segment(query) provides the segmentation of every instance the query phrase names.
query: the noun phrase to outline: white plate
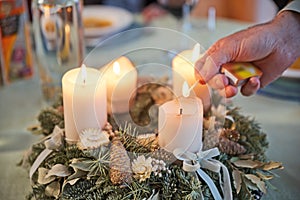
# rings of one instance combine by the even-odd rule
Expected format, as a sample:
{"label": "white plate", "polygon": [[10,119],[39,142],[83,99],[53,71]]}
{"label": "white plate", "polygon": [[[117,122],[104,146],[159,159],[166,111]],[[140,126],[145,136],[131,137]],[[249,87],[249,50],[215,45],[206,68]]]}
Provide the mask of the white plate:
{"label": "white plate", "polygon": [[130,25],[131,25],[133,21],[133,17],[131,13],[128,11],[124,9],[117,7],[98,5],[93,5],[89,6],[84,6],[83,11],[83,20],[88,17],[97,18],[102,20],[106,20],[111,21],[112,24],[110,26],[98,28],[85,28],[84,30],[84,34],[86,38],[93,38],[115,33],[124,29]]}
{"label": "white plate", "polygon": [[290,68],[286,70],[282,75],[283,77],[294,78],[300,78],[300,70],[298,69],[294,69]]}

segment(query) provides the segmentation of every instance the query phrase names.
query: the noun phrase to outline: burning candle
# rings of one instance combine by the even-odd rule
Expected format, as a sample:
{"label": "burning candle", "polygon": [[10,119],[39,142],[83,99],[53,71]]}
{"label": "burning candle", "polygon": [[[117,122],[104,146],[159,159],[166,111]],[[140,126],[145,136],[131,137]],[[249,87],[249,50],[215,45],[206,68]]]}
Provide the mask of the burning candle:
{"label": "burning candle", "polygon": [[136,86],[137,82],[137,72],[135,68],[130,60],[124,56],[122,56],[112,63],[106,66],[101,70],[106,81],[107,85],[107,93],[108,109],[107,107],[109,113],[124,113],[129,112],[129,109],[131,100],[135,95]]}
{"label": "burning candle", "polygon": [[52,51],[56,49],[57,48],[58,32],[61,29],[62,25],[62,21],[61,19],[51,5],[43,5],[41,8],[43,15],[41,15],[38,27],[40,27],[37,31],[38,34],[41,34],[42,40],[40,41],[44,46],[46,51]]}
{"label": "burning candle", "polygon": [[70,33],[70,26],[69,24],[65,24],[64,31],[64,35],[61,49],[58,52],[58,56],[57,58],[59,63],[61,63],[61,64],[65,62],[68,62],[70,58],[70,38],[71,40]]}
{"label": "burning candle", "polygon": [[56,20],[55,16],[51,16],[50,9],[50,5],[49,7],[48,5],[43,7],[44,9],[44,14],[41,19],[41,28],[43,32],[47,38],[48,39],[53,39],[54,41],[56,34],[56,24],[55,20]]}
{"label": "burning candle", "polygon": [[[172,61],[173,75],[173,88],[174,92],[177,96],[181,95],[181,89],[184,82],[186,81],[190,87],[197,81],[194,74],[194,65],[197,60],[201,57],[200,52],[200,45],[196,44],[193,50],[186,50],[180,53],[176,56],[174,58]],[[202,101],[204,106],[204,109],[207,110],[210,106],[211,103],[210,98],[210,93],[209,89],[207,85],[197,84],[194,88],[191,94],[191,96],[195,96],[199,97]]]}
{"label": "burning candle", "polygon": [[103,128],[107,121],[106,98],[106,87],[104,79],[100,79],[101,74],[98,70],[91,68],[86,68],[84,64],[82,67],[70,70],[62,77],[63,99],[64,110],[65,132],[66,140],[71,143],[77,142],[79,139],[78,133],[87,128]]}
{"label": "burning candle", "polygon": [[185,95],[168,102],[159,107],[159,113],[158,132],[159,134],[158,139],[160,147],[161,147],[170,152],[177,148],[182,148],[189,151],[194,152],[198,152],[202,147],[202,137],[203,115],[203,108],[202,101],[198,98],[189,96],[189,87],[186,87],[187,83],[182,87],[182,94]]}

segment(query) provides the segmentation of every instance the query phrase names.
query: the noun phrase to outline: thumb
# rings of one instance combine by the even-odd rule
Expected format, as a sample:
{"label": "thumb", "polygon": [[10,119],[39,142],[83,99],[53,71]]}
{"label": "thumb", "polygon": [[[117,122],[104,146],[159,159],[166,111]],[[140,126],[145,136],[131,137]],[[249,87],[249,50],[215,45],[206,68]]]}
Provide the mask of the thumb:
{"label": "thumb", "polygon": [[224,64],[231,61],[230,57],[230,53],[225,51],[219,50],[212,52],[209,50],[208,50],[203,57],[198,60],[195,65],[195,74],[198,79],[202,80],[202,82],[206,82],[211,79],[214,75],[218,74],[220,70],[220,67]]}

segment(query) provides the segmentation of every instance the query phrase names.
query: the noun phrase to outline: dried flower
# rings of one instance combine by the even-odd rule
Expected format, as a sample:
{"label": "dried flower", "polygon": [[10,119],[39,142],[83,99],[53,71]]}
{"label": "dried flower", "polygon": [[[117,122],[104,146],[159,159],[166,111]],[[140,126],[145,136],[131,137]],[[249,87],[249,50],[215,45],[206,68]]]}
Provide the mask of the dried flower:
{"label": "dried flower", "polygon": [[104,144],[110,143],[109,142],[109,136],[107,132],[99,129],[93,128],[87,128],[89,129],[84,129],[79,135],[81,144],[79,146],[85,149],[90,148],[96,148]]}
{"label": "dried flower", "polygon": [[132,170],[134,174],[134,177],[140,181],[140,182],[144,181],[150,177],[152,170],[153,172],[152,161],[153,161],[151,157],[150,157],[146,159],[144,155],[140,156],[138,156],[132,163]]}
{"label": "dried flower", "polygon": [[158,149],[159,147],[158,141],[158,137],[157,134],[153,133],[147,133],[149,134],[145,134],[139,135],[137,137],[137,142],[141,144],[141,145],[146,147],[150,147],[151,151],[154,151]]}
{"label": "dried flower", "polygon": [[221,104],[220,103],[217,107],[213,106],[212,106],[211,110],[212,112],[212,116],[216,116],[217,118],[222,119],[226,116],[226,106],[225,106]]}

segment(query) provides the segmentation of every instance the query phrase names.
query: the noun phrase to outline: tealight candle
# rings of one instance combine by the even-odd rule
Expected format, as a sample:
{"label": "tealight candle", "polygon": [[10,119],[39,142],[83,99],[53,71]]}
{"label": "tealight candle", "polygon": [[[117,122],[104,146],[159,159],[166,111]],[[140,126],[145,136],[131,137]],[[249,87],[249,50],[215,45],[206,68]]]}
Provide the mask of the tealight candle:
{"label": "tealight candle", "polygon": [[[203,115],[203,108],[202,101],[197,97],[189,97],[189,91],[181,91],[185,95],[168,102],[159,107],[158,137],[159,145],[166,150],[172,153],[174,149],[179,148],[193,152],[198,152],[202,147],[202,137]],[[184,90],[189,88],[183,87]]]}
{"label": "tealight candle", "polygon": [[106,89],[105,81],[101,77],[101,73],[96,69],[91,68],[87,68],[83,64],[81,68],[72,69],[65,74],[62,79],[63,99],[64,110],[65,132],[66,140],[71,143],[79,141],[79,133],[83,130],[87,128],[103,128],[107,122]]}
{"label": "tealight candle", "polygon": [[107,85],[107,89],[108,113],[124,113],[129,112],[130,103],[131,99],[135,96],[136,87],[137,83],[137,72],[131,61],[127,57],[123,56],[112,63],[106,66],[101,70],[106,81]]}
{"label": "tealight candle", "polygon": [[[197,60],[201,57],[200,52],[200,45],[196,44],[193,50],[187,50],[183,51],[177,55],[176,55],[172,61],[173,77],[173,90],[176,95],[179,96],[181,95],[181,88],[183,84],[184,81],[188,81],[187,82],[190,87],[197,81],[194,74],[194,65]],[[211,103],[210,98],[210,93],[209,89],[207,85],[206,85],[199,84],[194,87],[192,94],[191,92],[191,96],[197,96],[202,100],[204,107],[205,111],[209,108]]]}

